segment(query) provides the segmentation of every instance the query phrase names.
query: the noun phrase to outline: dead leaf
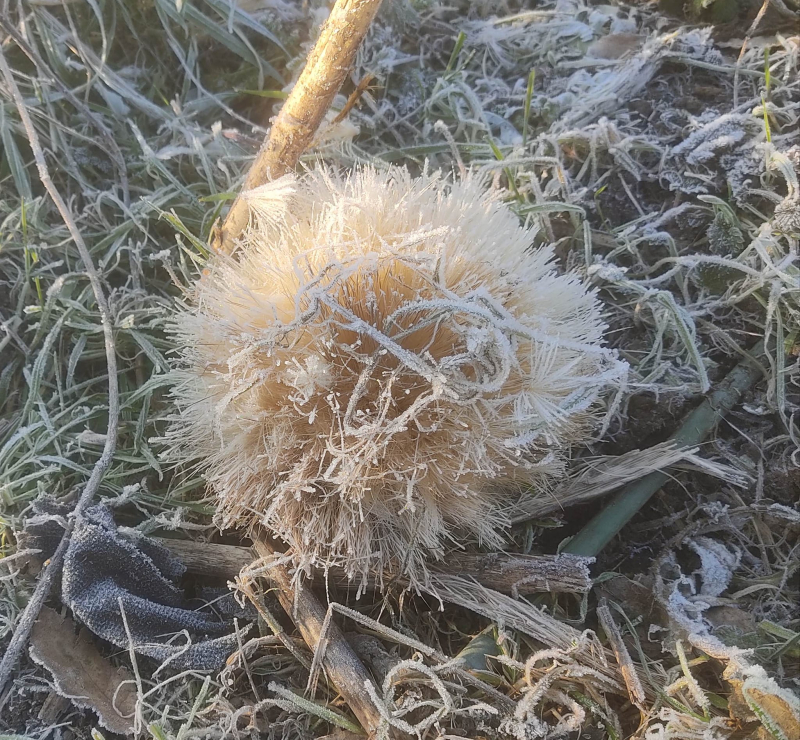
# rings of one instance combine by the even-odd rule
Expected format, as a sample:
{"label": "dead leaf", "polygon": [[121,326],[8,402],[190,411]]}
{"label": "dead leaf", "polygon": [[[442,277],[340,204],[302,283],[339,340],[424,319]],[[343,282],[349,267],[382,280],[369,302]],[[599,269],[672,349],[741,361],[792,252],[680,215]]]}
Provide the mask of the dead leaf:
{"label": "dead leaf", "polygon": [[100,725],[113,732],[129,736],[133,731],[133,717],[136,701],[136,691],[133,676],[126,668],[113,666],[99,651],[86,630],[76,633],[76,626],[73,620],[67,617],[63,618],[55,611],[44,607],[32,632],[30,652],[32,658],[36,663],[45,667],[52,674],[57,691],[79,707],[92,709],[98,716]]}
{"label": "dead leaf", "polygon": [[758,719],[748,704],[742,692],[743,681],[729,678],[728,682],[731,686],[732,690],[728,698],[728,708],[731,719],[735,722],[740,729],[749,728],[750,732],[754,731]]}
{"label": "dead leaf", "polygon": [[58,722],[62,715],[72,708],[70,700],[62,696],[57,691],[50,691],[41,708],[38,714],[38,718],[44,726],[54,725]]}
{"label": "dead leaf", "polygon": [[586,52],[587,56],[599,59],[615,60],[623,57],[637,50],[645,38],[637,34],[620,33],[618,34],[610,34],[602,37],[590,44]]}
{"label": "dead leaf", "polygon": [[752,680],[746,681],[727,679],[733,690],[729,697],[728,706],[731,718],[736,722],[740,730],[749,732],[751,736],[760,740],[793,740],[800,737],[800,702],[787,692],[785,696],[781,696],[770,684],[755,685]]}
{"label": "dead leaf", "polygon": [[745,693],[749,703],[771,735],[778,738],[789,740],[800,737],[800,718],[795,710],[785,698],[758,688],[745,686]]}
{"label": "dead leaf", "polygon": [[757,629],[757,625],[753,616],[747,612],[736,607],[724,605],[710,608],[706,611],[704,616],[714,629],[727,628],[732,630],[740,635],[745,635],[754,633]]}
{"label": "dead leaf", "polygon": [[641,618],[649,623],[653,619],[661,623],[666,623],[666,616],[654,597],[652,588],[648,585],[634,581],[619,574],[614,574],[614,576],[598,584],[595,589],[598,599],[604,597],[611,601],[624,606],[626,612],[630,618]]}

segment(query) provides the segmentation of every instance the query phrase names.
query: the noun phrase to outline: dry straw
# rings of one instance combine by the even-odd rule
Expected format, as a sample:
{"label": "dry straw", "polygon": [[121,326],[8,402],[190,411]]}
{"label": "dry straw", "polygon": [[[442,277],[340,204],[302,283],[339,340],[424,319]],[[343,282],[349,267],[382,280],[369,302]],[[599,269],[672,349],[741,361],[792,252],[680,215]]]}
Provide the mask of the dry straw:
{"label": "dry straw", "polygon": [[396,572],[417,583],[427,580],[426,561],[443,558],[447,545],[472,540],[498,548],[521,491],[531,487],[540,493],[562,469],[569,446],[585,440],[596,420],[599,396],[625,376],[625,366],[602,342],[604,326],[598,301],[576,276],[557,272],[551,248],[531,249],[534,234],[482,182],[469,176],[453,181],[431,172],[414,178],[404,169],[360,169],[345,176],[322,167],[299,178],[289,175],[244,194],[253,216],[234,257],[214,255],[171,329],[182,355],[175,393],[178,412],[167,435],[175,460],[195,459],[219,496],[219,526],[263,526],[288,544],[299,573],[336,564],[364,584],[369,573]]}

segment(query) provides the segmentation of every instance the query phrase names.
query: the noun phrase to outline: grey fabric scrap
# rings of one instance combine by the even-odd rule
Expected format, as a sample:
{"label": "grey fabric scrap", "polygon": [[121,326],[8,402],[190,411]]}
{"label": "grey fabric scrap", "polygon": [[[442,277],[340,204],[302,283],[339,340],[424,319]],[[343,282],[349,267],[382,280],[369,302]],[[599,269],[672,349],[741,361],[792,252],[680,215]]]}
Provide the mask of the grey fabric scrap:
{"label": "grey fabric scrap", "polygon": [[[132,641],[135,651],[179,670],[217,670],[237,647],[237,636],[232,633],[235,602],[229,593],[225,594],[216,612],[194,609],[176,585],[186,569],[167,549],[138,533],[124,532],[117,528],[110,507],[101,504],[90,508],[76,524],[63,566],[61,588],[61,599],[94,634],[121,648],[129,648]],[[69,509],[61,506],[48,497],[34,502],[34,515],[26,528],[26,543],[49,555],[63,532],[60,523]],[[217,594],[205,592],[204,596],[212,597]],[[239,613],[245,619],[250,615]]]}

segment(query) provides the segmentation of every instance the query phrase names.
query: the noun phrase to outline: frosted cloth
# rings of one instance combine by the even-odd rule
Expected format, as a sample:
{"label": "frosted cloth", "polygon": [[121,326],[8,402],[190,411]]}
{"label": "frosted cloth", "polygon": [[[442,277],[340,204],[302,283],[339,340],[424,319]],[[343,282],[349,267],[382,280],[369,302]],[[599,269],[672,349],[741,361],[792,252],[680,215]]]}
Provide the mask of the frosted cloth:
{"label": "frosted cloth", "polygon": [[[65,558],[61,581],[61,599],[94,634],[121,648],[129,648],[132,640],[135,651],[179,670],[216,670],[238,646],[233,621],[238,606],[230,593],[217,589],[206,589],[199,600],[188,600],[177,585],[186,568],[164,547],[134,531],[117,529],[110,506],[101,504],[89,509],[76,524]],[[42,550],[42,557],[50,557],[60,539],[69,507],[58,503],[51,497],[44,496],[33,502],[34,515],[26,523],[24,546]],[[252,616],[240,612],[238,616],[249,620]]]}

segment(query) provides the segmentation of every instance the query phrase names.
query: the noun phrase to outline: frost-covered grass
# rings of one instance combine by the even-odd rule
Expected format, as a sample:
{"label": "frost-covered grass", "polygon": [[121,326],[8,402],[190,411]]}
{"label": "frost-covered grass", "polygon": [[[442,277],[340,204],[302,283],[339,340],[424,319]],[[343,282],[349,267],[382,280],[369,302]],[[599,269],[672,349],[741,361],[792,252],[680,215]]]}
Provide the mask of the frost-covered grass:
{"label": "frost-covered grass", "polygon": [[[488,623],[464,609],[416,599],[363,597],[341,623],[374,639],[371,664],[384,703],[397,722],[430,726],[426,736],[545,737],[595,725],[599,737],[729,738],[738,724],[789,738],[798,678],[798,527],[798,302],[800,39],[794,31],[751,39],[738,62],[741,43],[715,43],[707,30],[682,29],[647,6],[592,6],[573,0],[531,9],[515,4],[398,2],[384,8],[353,70],[353,83],[375,76],[349,117],[327,129],[308,158],[346,166],[359,162],[476,169],[487,175],[542,242],[600,290],[615,346],[632,367],[628,393],[604,438],[572,455],[616,454],[664,440],[685,411],[759,340],[766,340],[763,380],[700,451],[751,481],[739,487],[687,469],[654,500],[601,559],[602,581],[588,601],[542,599],[536,604],[575,628],[595,630],[607,644],[609,613],[639,670],[643,699],[609,692],[604,671],[592,673],[570,656],[509,627],[510,605],[496,606],[501,652],[471,684],[450,660]],[[100,495],[128,495],[127,522],[147,532],[173,530],[191,537],[210,536],[213,504],[201,479],[174,475],[150,440],[162,434],[171,345],[163,330],[168,313],[204,264],[210,225],[230,199],[286,82],[296,73],[321,15],[280,0],[229,5],[227,0],[108,1],[104,3],[3,3],[3,48],[43,145],[55,185],[66,200],[104,282],[112,314],[118,359],[121,408],[118,449]],[[102,452],[108,413],[107,377],[99,313],[75,246],[39,182],[18,113],[2,85],[0,188],[0,469],[4,555],[11,556],[27,505],[40,493],[74,497]],[[283,645],[266,636],[244,648],[221,677],[152,675],[154,666],[141,662],[143,735],[162,737],[320,736],[351,719],[321,679],[312,705],[302,699],[308,673]],[[47,673],[25,663],[4,701],[2,730],[42,738],[66,731],[44,726],[36,717],[49,686]],[[549,552],[578,526],[567,513],[515,529],[515,550]],[[11,559],[3,571],[0,631],[7,638],[33,586]],[[88,737],[94,716],[69,709],[60,719]],[[595,596],[606,597],[605,628],[598,627]],[[597,648],[591,633],[576,650]],[[537,608],[521,600],[514,610]]]}

